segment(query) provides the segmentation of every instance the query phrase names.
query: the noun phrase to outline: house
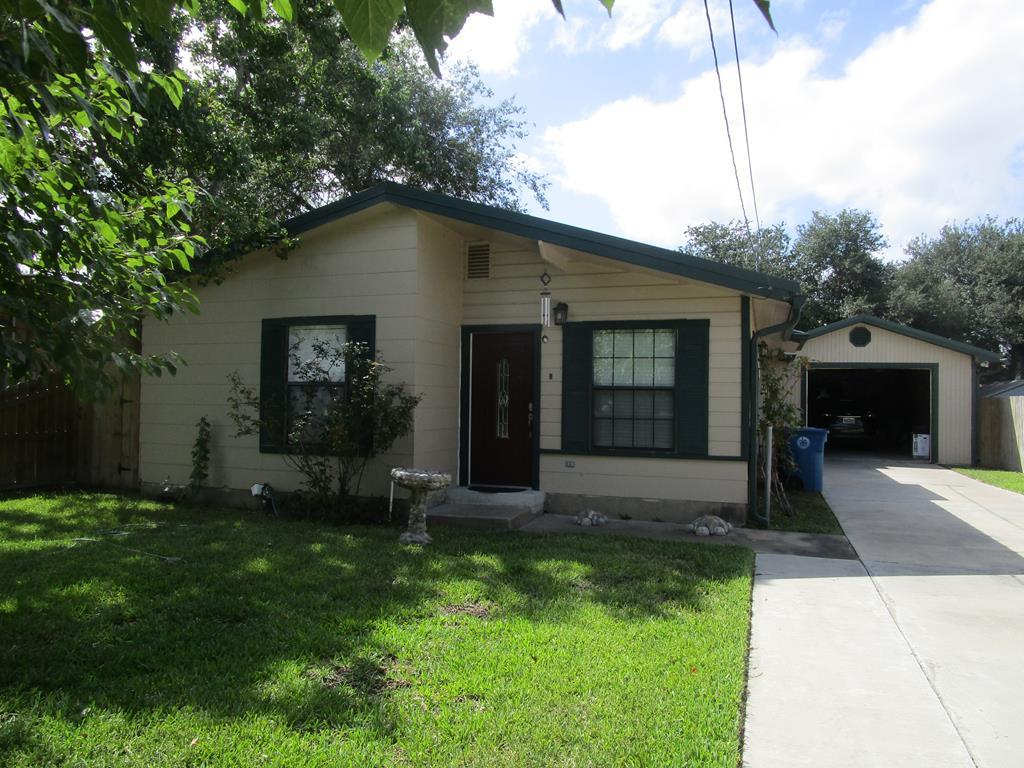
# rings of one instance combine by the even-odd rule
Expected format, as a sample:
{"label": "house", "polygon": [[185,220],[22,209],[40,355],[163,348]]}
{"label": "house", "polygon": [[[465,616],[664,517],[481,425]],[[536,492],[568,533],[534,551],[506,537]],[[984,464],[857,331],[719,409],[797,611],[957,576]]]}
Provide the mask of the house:
{"label": "house", "polygon": [[[144,323],[144,353],[178,351],[188,363],[173,377],[144,379],[141,394],[139,477],[145,491],[188,479],[196,422],[203,414],[214,424],[209,486],[240,494],[258,481],[288,491],[302,480],[282,460],[283,434],[236,439],[227,416],[228,374],[235,371],[287,408],[289,386],[288,345],[317,335],[369,342],[392,368],[391,378],[423,396],[412,431],[364,480],[363,493],[386,494],[388,465],[449,471],[460,485],[532,488],[546,492],[549,511],[574,511],[585,506],[610,514],[684,521],[707,511],[742,521],[750,500],[753,358],[757,338],[780,338],[790,331],[802,299],[795,283],[632,241],[387,182],[287,222],[302,244],[284,260],[267,251],[246,255],[224,282],[196,287],[202,314]],[[542,322],[542,308],[557,307],[561,324]]]}

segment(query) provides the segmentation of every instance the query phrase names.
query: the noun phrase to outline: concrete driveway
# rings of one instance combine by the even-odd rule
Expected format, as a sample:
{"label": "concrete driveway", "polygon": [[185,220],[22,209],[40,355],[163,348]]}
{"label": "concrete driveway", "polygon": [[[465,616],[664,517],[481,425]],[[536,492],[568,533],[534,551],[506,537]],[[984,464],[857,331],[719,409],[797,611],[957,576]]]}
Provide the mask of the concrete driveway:
{"label": "concrete driveway", "polygon": [[824,493],[859,555],[860,562],[759,554],[755,584],[744,764],[754,768],[781,766],[969,766],[1011,768],[1024,763],[1024,498],[931,465],[858,458],[840,458],[827,461]]}

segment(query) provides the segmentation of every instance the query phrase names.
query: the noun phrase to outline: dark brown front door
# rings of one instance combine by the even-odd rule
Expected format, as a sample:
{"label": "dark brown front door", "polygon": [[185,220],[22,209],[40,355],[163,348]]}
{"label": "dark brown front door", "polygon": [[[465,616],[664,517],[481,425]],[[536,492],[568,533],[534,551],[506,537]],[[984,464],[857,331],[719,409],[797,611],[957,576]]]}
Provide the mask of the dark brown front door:
{"label": "dark brown front door", "polygon": [[474,332],[471,337],[470,439],[470,484],[477,485],[530,487],[532,483],[533,452],[536,405],[533,401],[534,385],[534,339],[532,333],[508,332]]}

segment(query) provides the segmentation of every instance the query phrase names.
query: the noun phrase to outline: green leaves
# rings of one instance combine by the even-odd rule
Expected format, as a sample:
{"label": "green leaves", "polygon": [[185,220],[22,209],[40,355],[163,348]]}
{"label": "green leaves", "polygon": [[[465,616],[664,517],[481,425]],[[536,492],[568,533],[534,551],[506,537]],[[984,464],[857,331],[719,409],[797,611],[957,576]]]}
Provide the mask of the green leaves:
{"label": "green leaves", "polygon": [[372,62],[378,57],[388,43],[393,29],[404,8],[403,0],[333,0],[351,37],[367,60]]}
{"label": "green leaves", "polygon": [[128,184],[111,183],[140,120],[118,79],[104,65],[76,74],[59,74],[45,84],[48,115],[44,121],[33,119],[26,104],[8,97],[9,119],[21,126],[18,134],[0,131],[0,199],[17,200],[18,205],[0,206],[0,232],[5,232],[8,258],[0,262],[5,315],[15,322],[0,324],[0,377],[11,383],[54,370],[84,390],[98,391],[109,378],[109,365],[159,371],[174,361],[142,357],[125,345],[143,313],[163,317],[194,305],[188,288],[169,279],[180,270],[187,270],[201,240],[190,234],[189,218],[194,191],[187,181],[169,185],[150,169],[134,172]]}
{"label": "green leaves", "polygon": [[118,238],[117,233],[111,225],[102,219],[98,219],[93,222],[94,226],[108,244],[113,244],[117,242]]}
{"label": "green leaves", "polygon": [[273,0],[272,6],[278,15],[287,22],[292,22],[294,19],[294,12],[290,0]]}
{"label": "green leaves", "polygon": [[494,15],[491,0],[406,0],[407,14],[416,37],[422,48],[429,65],[436,75],[441,75],[437,55],[443,53],[447,47],[447,38],[452,38],[460,32],[470,14],[476,12]]}
{"label": "green leaves", "polygon": [[92,11],[92,23],[96,34],[101,43],[106,47],[121,65],[132,72],[137,72],[139,68],[137,53],[128,28],[118,13],[118,9],[111,0],[102,0],[94,5]]}
{"label": "green leaves", "polygon": [[166,76],[154,72],[150,74],[150,79],[162,89],[176,109],[180,106],[183,96],[183,84],[178,75]]}
{"label": "green leaves", "polygon": [[755,5],[762,14],[771,29],[777,32],[772,19],[770,9],[770,0],[754,0]]}

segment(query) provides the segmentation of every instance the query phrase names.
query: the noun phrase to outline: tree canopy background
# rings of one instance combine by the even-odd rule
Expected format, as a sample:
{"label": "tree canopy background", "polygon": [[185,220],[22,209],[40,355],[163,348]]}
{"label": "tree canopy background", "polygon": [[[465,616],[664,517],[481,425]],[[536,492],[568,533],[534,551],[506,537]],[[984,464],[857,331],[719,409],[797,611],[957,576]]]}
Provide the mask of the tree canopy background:
{"label": "tree canopy background", "polygon": [[266,23],[240,14],[221,15],[215,5],[203,6],[195,17],[181,20],[176,39],[153,41],[154,58],[186,60],[195,76],[186,85],[179,109],[164,103],[154,105],[136,147],[135,166],[152,165],[170,177],[187,177],[207,192],[194,213],[195,225],[208,238],[212,252],[229,255],[248,251],[271,238],[279,222],[388,179],[508,209],[522,210],[530,198],[546,206],[543,178],[526,168],[516,154],[517,144],[528,134],[522,108],[509,99],[497,103],[472,67],[454,68],[444,80],[434,76],[410,35],[398,35],[375,62],[369,65],[355,45],[330,0],[314,0],[303,5],[292,23]]}
{"label": "tree canopy background", "polygon": [[1016,219],[1000,222],[990,216],[970,222],[948,224],[935,236],[922,235],[907,246],[904,261],[886,261],[880,254],[888,245],[878,221],[870,212],[848,209],[835,214],[815,212],[809,222],[798,226],[793,240],[782,222],[751,232],[743,222],[711,223],[687,228],[683,252],[796,280],[808,298],[799,326],[807,330],[860,313],[868,313],[991,350],[1005,353],[1005,365],[992,367],[985,376],[992,380],[1024,377],[1024,223]]}
{"label": "tree canopy background", "polygon": [[[201,255],[204,271],[226,257],[275,241],[279,220],[388,178],[504,207],[519,208],[528,194],[543,202],[544,181],[519,163],[514,148],[527,129],[519,107],[509,101],[495,103],[473,70],[457,70],[441,81],[429,69],[470,12],[491,8],[487,0],[372,0],[365,2],[230,0],[63,0],[0,0],[0,97],[4,105],[0,145],[0,386],[55,370],[82,390],[102,390],[113,367],[157,374],[175,370],[176,356],[139,354],[139,320],[146,314],[160,318],[199,309],[184,277]],[[395,27],[411,29],[424,54],[407,39],[392,39]]]}

